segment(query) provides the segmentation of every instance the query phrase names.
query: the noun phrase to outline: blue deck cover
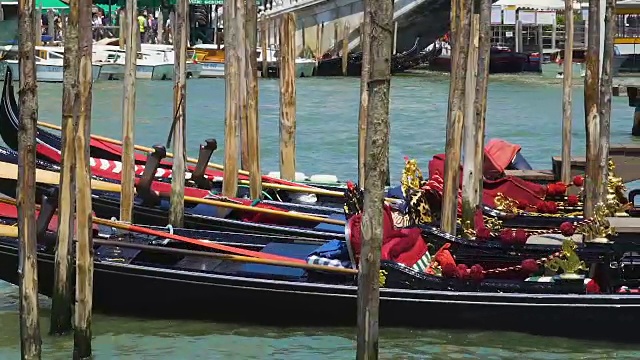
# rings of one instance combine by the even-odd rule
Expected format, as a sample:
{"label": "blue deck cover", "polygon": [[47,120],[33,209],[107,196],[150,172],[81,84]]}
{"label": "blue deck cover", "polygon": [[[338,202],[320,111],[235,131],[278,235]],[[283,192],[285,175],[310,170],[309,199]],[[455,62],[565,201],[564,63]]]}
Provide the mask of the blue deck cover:
{"label": "blue deck cover", "polygon": [[[242,265],[238,271],[243,275],[247,275],[264,278],[273,279],[284,279],[288,280],[297,279],[301,279],[307,271],[303,269],[290,267],[247,263]],[[279,243],[274,242],[266,245],[260,252],[300,259],[306,260],[307,256],[316,249],[318,248],[318,245],[301,244]]]}
{"label": "blue deck cover", "polygon": [[[325,223],[321,223],[314,227],[314,230],[319,231],[333,233],[344,234],[344,225],[329,224]],[[346,221],[345,215],[340,213],[341,214],[333,214],[329,215],[329,218],[339,220]]]}

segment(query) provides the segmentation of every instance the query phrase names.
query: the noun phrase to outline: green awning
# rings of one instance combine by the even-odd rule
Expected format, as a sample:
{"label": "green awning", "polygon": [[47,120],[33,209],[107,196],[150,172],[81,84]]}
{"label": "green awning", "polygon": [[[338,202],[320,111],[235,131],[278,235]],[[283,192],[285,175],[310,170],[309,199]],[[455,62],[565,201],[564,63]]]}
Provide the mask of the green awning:
{"label": "green awning", "polygon": [[42,9],[64,9],[68,8],[68,5],[64,3],[59,0],[36,0],[36,8],[38,8],[42,7]]}

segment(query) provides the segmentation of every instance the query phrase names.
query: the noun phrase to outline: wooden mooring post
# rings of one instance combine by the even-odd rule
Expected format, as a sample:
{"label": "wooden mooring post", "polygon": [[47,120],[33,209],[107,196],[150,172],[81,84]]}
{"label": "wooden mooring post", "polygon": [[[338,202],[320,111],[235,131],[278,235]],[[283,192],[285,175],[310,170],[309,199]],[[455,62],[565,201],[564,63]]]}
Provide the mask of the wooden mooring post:
{"label": "wooden mooring post", "polygon": [[136,79],[137,57],[137,44],[140,40],[135,28],[139,26],[137,19],[137,0],[127,0],[125,9],[126,27],[121,27],[124,31],[126,52],[125,57],[125,63],[123,87],[122,128],[122,141],[123,151],[121,156],[122,164],[122,189],[120,207],[120,220],[126,222],[132,222],[133,218],[133,203],[135,195],[135,152],[134,148],[135,130],[135,109],[136,93],[135,89]]}
{"label": "wooden mooring post", "polygon": [[369,91],[368,86],[370,71],[370,40],[369,35],[371,31],[371,15],[368,9],[369,0],[365,0],[364,5],[363,18],[360,31],[361,35],[362,61],[360,89],[360,101],[358,127],[358,184],[362,187],[365,183],[366,173],[365,169],[366,149],[366,145],[367,115],[369,99]]}
{"label": "wooden mooring post", "polygon": [[600,39],[600,11],[599,0],[589,0],[588,39],[586,62],[586,70],[584,91],[585,111],[586,145],[586,168],[584,210],[584,216],[587,218],[594,216],[594,208],[599,200],[599,192],[601,177],[598,172],[599,168],[599,130],[600,126],[599,99],[599,85],[600,63],[599,55]]}
{"label": "wooden mooring post", "polygon": [[268,69],[268,63],[267,59],[269,35],[268,28],[269,30],[269,18],[263,11],[263,14],[260,22],[261,36],[260,35],[261,45],[262,60],[261,77],[266,79],[268,76],[267,67]]}
{"label": "wooden mooring post", "polygon": [[608,167],[610,144],[611,101],[612,91],[612,61],[614,54],[614,39],[616,30],[615,15],[616,0],[606,0],[604,20],[604,44],[602,64],[602,72],[600,80],[600,105],[599,152],[599,166],[598,172],[600,173],[599,192],[599,202],[605,203],[607,194],[606,188],[608,183]]}
{"label": "wooden mooring post", "polygon": [[239,87],[239,92],[238,96],[239,102],[239,119],[240,141],[240,149],[241,169],[247,171],[249,164],[249,143],[247,138],[248,118],[247,105],[248,92],[246,74],[246,69],[249,65],[249,58],[246,57],[246,51],[250,44],[249,31],[247,27],[251,26],[250,20],[247,15],[247,8],[243,2],[236,4],[237,7],[234,21],[237,25],[236,29],[237,49],[240,61],[238,77]]}
{"label": "wooden mooring post", "polygon": [[236,3],[242,0],[230,0],[223,3],[223,13],[225,24],[224,45],[225,43],[225,144],[223,184],[222,192],[224,196],[233,197],[237,196],[238,178],[238,145],[237,140],[239,120],[239,110],[238,106],[239,102],[239,79],[237,75],[241,71],[240,66],[240,55],[238,52],[237,22],[236,13],[238,7]]}
{"label": "wooden mooring post", "polygon": [[296,105],[295,64],[296,53],[295,52],[295,18],[293,13],[287,13],[282,15],[279,29],[280,51],[280,124],[279,128],[280,136],[280,177],[283,179],[293,181],[295,180],[296,161],[296,147],[295,143],[296,127]]}
{"label": "wooden mooring post", "polygon": [[467,68],[467,59],[469,51],[468,45],[470,37],[470,24],[472,9],[471,3],[463,0],[451,0],[451,27],[452,51],[451,74],[445,150],[446,154],[444,173],[444,183],[442,213],[440,225],[443,231],[452,234],[456,234],[456,225],[460,168],[462,135],[464,120],[464,103],[465,83]]}
{"label": "wooden mooring post", "polygon": [[179,227],[183,227],[184,215],[184,183],[186,167],[186,150],[185,146],[186,140],[186,83],[187,27],[189,23],[188,16],[189,7],[188,0],[178,0],[174,28],[174,42],[175,60],[174,64],[173,111],[173,149],[172,175],[169,218],[169,223],[174,226]]}
{"label": "wooden mooring post", "polygon": [[463,133],[464,137],[464,155],[462,186],[462,221],[464,226],[469,226],[470,229],[475,229],[475,213],[481,209],[481,197],[480,180],[478,179],[483,177],[482,172],[476,172],[476,163],[481,161],[483,157],[484,139],[480,142],[476,136],[480,130],[475,112],[476,96],[476,89],[479,48],[479,24],[480,20],[478,14],[474,14],[472,19],[470,36],[467,74],[465,81],[465,108]]}
{"label": "wooden mooring post", "polygon": [[[476,152],[476,158],[474,162],[474,170],[476,174],[482,174],[483,170],[485,133],[487,103],[489,74],[490,56],[492,29],[491,28],[491,16],[492,0],[480,0],[479,29],[479,38],[477,68],[477,73],[475,101],[474,105],[476,126],[475,140],[481,150]],[[483,176],[477,176],[476,180],[478,184],[478,193],[482,195],[484,179]],[[478,203],[478,207],[481,207],[482,196],[479,196]]]}
{"label": "wooden mooring post", "polygon": [[342,72],[343,76],[347,76],[348,68],[349,43],[349,35],[350,29],[349,24],[346,20],[343,26],[342,53]]}
{"label": "wooden mooring post", "polygon": [[565,0],[565,42],[563,70],[563,102],[562,109],[563,113],[562,132],[562,153],[561,181],[566,184],[571,182],[571,160],[572,118],[572,89],[573,67],[574,22],[573,13],[573,0]]}
{"label": "wooden mooring post", "polygon": [[79,19],[79,0],[70,0],[69,5],[69,13],[65,36],[62,112],[62,151],[61,172],[58,202],[58,228],[54,270],[54,283],[52,299],[50,334],[64,334],[72,330],[72,310],[73,298],[71,293],[73,272],[72,265],[72,244],[75,228],[74,212],[75,208],[75,131],[75,105],[78,98],[79,54],[78,29]]}
{"label": "wooden mooring post", "polygon": [[35,59],[35,48],[36,26],[34,21],[35,1],[31,0],[20,0],[18,8],[19,26],[19,83],[20,127],[18,135],[18,169],[17,208],[18,212],[19,254],[18,279],[19,285],[21,359],[41,359],[41,340],[39,322],[38,291],[37,252],[35,205],[36,124],[38,116],[37,89]]}
{"label": "wooden mooring post", "polygon": [[77,0],[79,4],[79,75],[78,79],[79,87],[77,126],[75,140],[76,190],[77,197],[76,202],[77,243],[76,248],[76,298],[73,359],[86,359],[92,356],[91,340],[92,336],[91,330],[93,286],[93,242],[91,188],[90,147],[92,96],[93,77],[92,72],[92,0]]}
{"label": "wooden mooring post", "polygon": [[370,69],[369,98],[366,129],[366,166],[367,171],[364,187],[364,205],[361,229],[362,237],[362,251],[359,264],[358,284],[357,347],[357,360],[378,359],[380,266],[380,259],[383,236],[383,209],[385,184],[389,176],[388,171],[389,155],[389,116],[390,68],[392,52],[392,38],[393,2],[382,0],[368,0],[367,10],[370,14],[370,32],[363,35],[370,38]]}
{"label": "wooden mooring post", "polygon": [[[260,140],[259,135],[258,108],[259,88],[258,90],[257,59],[256,53],[257,43],[257,8],[254,1],[246,1],[246,42],[244,58],[247,63],[244,69],[244,76],[246,84],[246,125],[248,156],[248,170],[250,174],[250,195],[252,199],[257,199],[262,198],[262,174],[260,164]],[[266,59],[266,52],[262,57]]]}

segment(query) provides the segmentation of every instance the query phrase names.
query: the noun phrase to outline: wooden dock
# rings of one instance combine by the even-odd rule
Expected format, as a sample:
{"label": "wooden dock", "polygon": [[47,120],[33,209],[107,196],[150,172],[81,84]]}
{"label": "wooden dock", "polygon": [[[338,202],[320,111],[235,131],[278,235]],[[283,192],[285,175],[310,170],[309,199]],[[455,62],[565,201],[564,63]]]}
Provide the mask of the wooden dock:
{"label": "wooden dock", "polygon": [[[617,176],[622,178],[625,183],[640,179],[640,144],[611,144],[610,151],[610,156],[616,167],[615,171]],[[506,175],[518,177],[530,181],[545,183],[555,182],[560,180],[561,174],[560,175],[562,162],[560,156],[554,156],[552,159],[552,170],[505,170]],[[572,157],[571,162],[571,166],[572,176],[585,173],[585,157]]]}

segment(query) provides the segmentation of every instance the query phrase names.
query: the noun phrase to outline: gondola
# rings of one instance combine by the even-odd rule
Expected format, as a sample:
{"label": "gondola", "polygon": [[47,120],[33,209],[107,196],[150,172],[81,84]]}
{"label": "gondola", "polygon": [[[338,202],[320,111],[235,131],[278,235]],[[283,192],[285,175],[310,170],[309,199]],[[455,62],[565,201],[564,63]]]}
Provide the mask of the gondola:
{"label": "gondola", "polygon": [[[13,150],[17,150],[17,134],[19,126],[19,110],[14,93],[11,69],[7,68],[6,71],[2,95],[2,99],[0,99],[0,135],[7,146]],[[96,159],[102,159],[108,161],[117,161],[121,160],[122,150],[120,146],[92,137],[90,141],[90,156]],[[61,137],[41,128],[38,128],[36,137],[39,146],[39,150],[55,149],[59,152],[61,148]],[[311,186],[306,184],[296,183],[263,175],[263,182],[300,187],[317,187],[321,185]],[[223,175],[222,171],[212,169],[208,168],[204,168],[205,174],[209,179],[221,179]],[[160,164],[162,176],[166,178],[170,176],[171,163],[163,160]],[[147,159],[144,155],[135,152],[135,161],[137,165],[144,165]],[[38,155],[41,159],[49,161],[56,161],[49,157],[50,153],[39,151]],[[337,187],[340,188],[339,184],[332,185],[321,186],[330,190]],[[196,170],[194,166],[188,166],[187,170],[193,172]],[[247,176],[239,175],[239,179],[244,180],[248,180]],[[221,187],[219,180],[215,186]]]}
{"label": "gondola", "polygon": [[[211,252],[173,252],[160,246],[162,238],[133,234],[112,235],[101,233],[99,228],[94,241],[93,306],[96,311],[108,314],[158,318],[189,318],[284,326],[288,325],[319,326],[355,325],[357,302],[357,284],[355,275],[288,267],[210,259]],[[468,278],[440,276],[423,272],[398,262],[385,260],[381,263],[380,322],[382,327],[397,326],[435,329],[444,328],[515,331],[545,335],[635,341],[635,335],[629,331],[640,314],[640,296],[631,290],[638,285],[635,277],[622,280],[616,270],[599,280],[568,276],[545,282],[517,279],[493,279],[474,276]],[[38,280],[40,294],[52,295],[55,231],[49,228],[38,239]],[[17,284],[18,253],[17,242],[14,238],[0,236],[0,279]],[[293,244],[274,241],[263,246],[259,253],[283,256],[304,261],[319,248],[317,244]],[[606,255],[606,259],[621,265],[623,261],[610,246],[596,246],[592,249]],[[0,206],[3,224],[14,225],[16,220],[5,207]],[[481,274],[476,265],[473,274]]]}
{"label": "gondola", "polygon": [[[422,55],[420,52],[419,42],[420,38],[416,38],[414,45],[409,49],[401,53],[394,54],[391,59],[391,74],[401,73],[410,69],[416,65],[416,59],[419,59]],[[338,56],[331,57],[329,53],[319,60],[316,72],[316,76],[343,76],[342,67],[342,57]],[[362,65],[362,52],[348,53],[347,66],[347,76],[360,76]]]}
{"label": "gondola", "polygon": [[[234,210],[229,211],[215,206],[200,204],[185,203],[185,227],[192,229],[280,235],[324,239],[339,239],[344,238],[344,226],[285,218]],[[134,199],[133,218],[134,223],[157,226],[166,226],[168,218],[169,201],[165,198],[147,198],[153,194],[150,190],[165,193],[169,191],[170,185],[165,183],[157,182],[152,182],[143,186],[138,182],[138,196]],[[92,201],[93,209],[98,216],[106,218],[119,218],[120,194],[112,192],[96,190],[92,192]],[[280,209],[284,211],[293,211],[331,218],[335,220],[344,219],[344,215],[331,208],[310,206],[297,204],[277,203],[273,205],[263,205],[258,202],[255,206]],[[16,179],[0,179],[0,192],[12,197],[16,195]],[[0,161],[9,164],[17,164],[17,154],[10,149],[0,149]],[[39,184],[36,190],[39,196],[53,192],[56,186],[49,184]],[[37,167],[48,171],[59,172],[59,166],[38,160]],[[208,193],[201,189],[184,189],[187,195],[204,198]],[[94,178],[98,180],[115,183],[114,180]],[[240,201],[246,203],[246,199],[237,199],[233,202]]]}

